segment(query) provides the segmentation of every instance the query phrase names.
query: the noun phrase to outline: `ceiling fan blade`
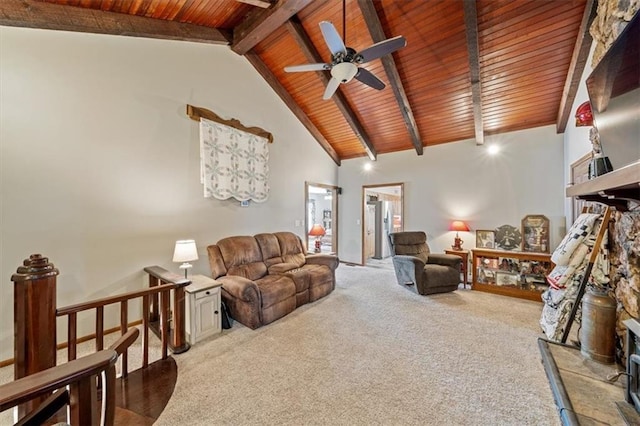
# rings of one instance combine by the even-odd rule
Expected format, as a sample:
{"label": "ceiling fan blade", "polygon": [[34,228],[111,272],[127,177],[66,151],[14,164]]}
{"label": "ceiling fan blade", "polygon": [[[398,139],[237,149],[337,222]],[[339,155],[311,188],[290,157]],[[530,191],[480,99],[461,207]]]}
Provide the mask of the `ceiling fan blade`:
{"label": "ceiling fan blade", "polygon": [[319,25],[324,39],[331,52],[332,56],[338,53],[346,54],[346,48],[342,39],[332,23],[328,21],[321,21]]}
{"label": "ceiling fan blade", "polygon": [[379,42],[359,52],[357,56],[361,58],[358,62],[363,63],[376,59],[393,52],[397,50],[406,46],[406,39],[402,36],[396,36],[396,37]]}
{"label": "ceiling fan blade", "polygon": [[327,86],[323,95],[323,100],[327,100],[330,99],[337,89],[340,84],[340,81],[333,77],[332,77]]}
{"label": "ceiling fan blade", "polygon": [[355,78],[359,81],[375,89],[380,90],[384,89],[385,85],[382,81],[369,71],[364,68],[359,68]]}
{"label": "ceiling fan blade", "polygon": [[315,63],[313,64],[307,64],[288,66],[284,68],[284,72],[295,72],[316,71],[328,70],[331,68],[330,64],[322,63]]}

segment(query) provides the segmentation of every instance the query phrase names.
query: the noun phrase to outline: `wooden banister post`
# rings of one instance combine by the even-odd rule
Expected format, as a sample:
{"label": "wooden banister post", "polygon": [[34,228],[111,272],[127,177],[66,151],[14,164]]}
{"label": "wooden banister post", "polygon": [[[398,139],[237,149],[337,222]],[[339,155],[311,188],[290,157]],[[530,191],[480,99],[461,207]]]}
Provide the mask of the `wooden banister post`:
{"label": "wooden banister post", "polygon": [[[23,266],[18,267],[16,273],[12,275],[11,279],[14,283],[14,378],[18,379],[56,366],[56,278],[59,272],[46,258],[39,254],[33,254],[23,262]],[[35,400],[20,405],[18,409],[19,419],[37,406],[48,396],[46,395]]]}
{"label": "wooden banister post", "polygon": [[191,347],[186,340],[186,323],[185,312],[186,308],[185,303],[185,294],[184,287],[178,287],[173,290],[174,302],[173,325],[173,336],[172,348],[173,352],[177,354],[185,352]]}

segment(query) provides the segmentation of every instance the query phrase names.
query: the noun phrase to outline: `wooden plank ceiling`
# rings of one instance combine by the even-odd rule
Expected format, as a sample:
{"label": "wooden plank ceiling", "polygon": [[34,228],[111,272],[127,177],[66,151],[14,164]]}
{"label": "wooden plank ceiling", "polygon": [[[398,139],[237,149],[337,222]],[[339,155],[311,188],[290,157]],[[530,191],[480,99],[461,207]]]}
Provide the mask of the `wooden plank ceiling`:
{"label": "wooden plank ceiling", "polygon": [[330,100],[321,100],[330,75],[328,71],[285,73],[284,66],[331,61],[331,56],[320,31],[319,21],[332,21],[339,33],[343,36],[343,1],[336,0],[1,0],[0,5],[0,25],[16,26],[184,40],[229,45],[233,51],[246,57],[286,103],[338,165],[344,159],[410,150],[422,155],[423,147],[469,139],[481,145],[486,135],[555,124],[560,132],[565,129],[577,87],[576,82],[583,70],[590,41],[587,30],[595,9],[593,0],[345,0],[346,45],[359,51],[385,38],[403,35],[408,44],[391,55],[360,65],[378,77],[387,87],[379,92],[355,80],[341,86]]}

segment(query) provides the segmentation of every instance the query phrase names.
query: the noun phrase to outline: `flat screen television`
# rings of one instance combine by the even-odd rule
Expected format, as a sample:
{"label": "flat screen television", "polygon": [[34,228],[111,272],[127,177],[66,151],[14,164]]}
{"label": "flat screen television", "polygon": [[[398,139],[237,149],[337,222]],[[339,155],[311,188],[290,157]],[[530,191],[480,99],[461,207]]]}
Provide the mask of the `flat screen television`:
{"label": "flat screen television", "polygon": [[586,80],[588,93],[594,120],[594,126],[598,131],[604,155],[609,157],[614,170],[623,167],[640,159],[640,13],[636,13],[634,17],[619,36]]}

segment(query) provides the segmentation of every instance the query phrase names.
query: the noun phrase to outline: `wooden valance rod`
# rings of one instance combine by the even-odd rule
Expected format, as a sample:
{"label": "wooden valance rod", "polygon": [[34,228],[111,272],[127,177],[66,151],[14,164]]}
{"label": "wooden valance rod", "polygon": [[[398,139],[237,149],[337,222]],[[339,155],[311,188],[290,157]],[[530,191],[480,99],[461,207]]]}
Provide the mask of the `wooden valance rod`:
{"label": "wooden valance rod", "polygon": [[273,135],[261,128],[257,127],[245,127],[240,121],[236,119],[225,120],[213,112],[205,108],[197,107],[187,104],[186,109],[187,114],[192,120],[199,121],[201,117],[218,123],[232,127],[242,131],[256,135],[267,139],[269,143],[273,143]]}

